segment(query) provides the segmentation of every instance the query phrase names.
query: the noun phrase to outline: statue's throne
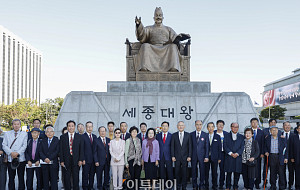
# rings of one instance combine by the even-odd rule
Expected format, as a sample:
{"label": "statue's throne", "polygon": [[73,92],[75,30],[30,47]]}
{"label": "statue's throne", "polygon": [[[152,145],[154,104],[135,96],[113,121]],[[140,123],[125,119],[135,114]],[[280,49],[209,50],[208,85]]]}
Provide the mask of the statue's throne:
{"label": "statue's throne", "polygon": [[190,81],[190,46],[191,42],[190,38],[187,42],[180,43],[178,46],[180,53],[183,57],[183,62],[181,66],[181,72],[150,72],[140,71],[136,72],[135,69],[135,65],[133,55],[137,54],[142,44],[139,42],[130,42],[127,38],[125,43],[127,47],[126,50],[126,74],[127,81]]}

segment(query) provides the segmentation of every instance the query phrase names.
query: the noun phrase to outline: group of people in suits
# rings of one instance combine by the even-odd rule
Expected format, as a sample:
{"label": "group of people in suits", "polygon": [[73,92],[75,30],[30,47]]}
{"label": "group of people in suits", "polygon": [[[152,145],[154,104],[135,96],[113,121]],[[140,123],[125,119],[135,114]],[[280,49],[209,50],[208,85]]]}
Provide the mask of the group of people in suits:
{"label": "group of people in suits", "polygon": [[[33,129],[28,133],[21,131],[21,121],[17,119],[13,120],[12,125],[13,130],[6,132],[4,138],[0,138],[0,189],[6,189],[6,174],[8,170],[8,189],[15,189],[15,176],[18,175],[18,189],[26,189],[33,189],[33,179],[35,174],[37,180],[36,189],[58,189],[59,167],[61,167],[63,184],[65,189],[79,189],[79,173],[82,172],[82,189],[93,189],[95,174],[97,181],[97,189],[110,189],[111,176],[113,189],[135,189],[135,187],[124,182],[124,173],[129,173],[129,179],[138,181],[137,185],[141,186],[141,173],[145,172],[143,178],[147,179],[148,187],[154,187],[158,178],[166,181],[176,179],[177,189],[187,189],[188,176],[192,178],[193,189],[238,189],[238,183],[241,173],[245,189],[262,188],[261,183],[265,185],[270,181],[270,189],[276,189],[277,185],[281,189],[292,188],[295,181],[295,189],[300,190],[300,124],[298,124],[293,133],[289,122],[283,122],[283,131],[278,130],[276,119],[269,119],[269,128],[259,129],[259,122],[258,118],[251,118],[249,127],[245,128],[244,133],[240,135],[239,124],[235,122],[231,123],[229,132],[224,131],[225,121],[219,120],[215,123],[211,122],[207,123],[207,132],[203,131],[202,120],[195,120],[195,130],[190,133],[185,131],[185,124],[182,120],[177,123],[177,132],[169,133],[169,123],[165,120],[161,125],[161,132],[157,134],[155,128],[147,128],[147,123],[141,123],[139,127],[132,126],[127,133],[128,126],[126,122],[121,122],[119,128],[114,128],[114,122],[108,122],[108,132],[106,127],[102,126],[98,128],[99,136],[93,134],[93,124],[90,120],[84,125],[85,133],[75,133],[76,124],[73,120],[68,121],[59,138],[55,136],[53,125],[47,125],[44,132],[40,130],[41,121],[36,118],[33,122]],[[189,164],[191,168],[191,177],[188,171]],[[26,183],[23,177],[26,169]],[[267,180],[268,172],[270,176]]]}

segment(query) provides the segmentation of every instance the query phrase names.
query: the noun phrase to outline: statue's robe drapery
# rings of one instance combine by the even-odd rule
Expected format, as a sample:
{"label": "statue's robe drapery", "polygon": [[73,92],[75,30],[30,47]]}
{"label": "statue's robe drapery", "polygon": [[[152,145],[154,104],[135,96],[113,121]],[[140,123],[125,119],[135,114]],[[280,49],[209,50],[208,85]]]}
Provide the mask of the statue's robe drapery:
{"label": "statue's robe drapery", "polygon": [[142,44],[138,54],[134,55],[135,68],[136,72],[142,69],[146,69],[152,72],[166,72],[172,69],[176,69],[181,73],[181,68],[180,66],[183,59],[180,53],[176,44],[172,43],[175,39],[177,35],[173,29],[164,25],[158,26],[155,25],[144,27],[141,22],[140,25],[136,29],[136,34],[137,38]]}

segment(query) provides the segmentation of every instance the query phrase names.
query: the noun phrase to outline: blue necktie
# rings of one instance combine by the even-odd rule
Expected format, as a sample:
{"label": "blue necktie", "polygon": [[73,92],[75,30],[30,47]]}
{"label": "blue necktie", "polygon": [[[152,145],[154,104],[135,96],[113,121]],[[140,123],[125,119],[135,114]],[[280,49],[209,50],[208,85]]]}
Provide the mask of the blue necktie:
{"label": "blue necktie", "polygon": [[256,130],[254,130],[254,139],[256,139]]}
{"label": "blue necktie", "polygon": [[49,138],[48,143],[48,149],[50,147],[51,141]]}

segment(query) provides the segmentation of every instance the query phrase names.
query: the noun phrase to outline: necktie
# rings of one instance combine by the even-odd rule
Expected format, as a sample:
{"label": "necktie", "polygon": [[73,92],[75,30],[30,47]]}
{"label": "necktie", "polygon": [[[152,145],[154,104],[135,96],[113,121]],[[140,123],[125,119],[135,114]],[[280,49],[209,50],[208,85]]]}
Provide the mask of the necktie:
{"label": "necktie", "polygon": [[90,137],[91,145],[93,142],[91,135],[89,135]]}
{"label": "necktie", "polygon": [[36,140],[33,140],[32,149],[32,159],[34,160],[35,159],[36,145]]}
{"label": "necktie", "polygon": [[286,137],[285,135],[286,140],[288,140],[288,133],[286,133]]}
{"label": "necktie", "polygon": [[209,142],[210,140],[210,146],[212,143],[212,135],[210,133]]}
{"label": "necktie", "polygon": [[163,141],[164,145],[165,144],[166,138],[166,134],[164,134]]}
{"label": "necktie", "polygon": [[107,157],[107,152],[106,147],[105,138],[103,138],[103,142],[106,154],[106,159]]}
{"label": "necktie", "polygon": [[72,135],[71,133],[70,144],[70,154],[73,155],[72,151],[73,141]]}
{"label": "necktie", "polygon": [[182,147],[182,145],[183,139],[182,134],[181,132],[180,135],[180,143]]}
{"label": "necktie", "polygon": [[254,139],[256,139],[256,130],[254,130]]}
{"label": "necktie", "polygon": [[15,139],[18,133],[16,131],[15,134]]}
{"label": "necktie", "polygon": [[197,144],[199,142],[200,136],[199,131],[197,134],[197,139],[196,137],[197,140]]}
{"label": "necktie", "polygon": [[49,138],[48,143],[48,149],[50,147],[51,141]]}
{"label": "necktie", "polygon": [[104,147],[106,146],[105,139],[103,137],[103,141]]}
{"label": "necktie", "polygon": [[122,139],[125,140],[124,135],[123,133],[122,135]]}
{"label": "necktie", "polygon": [[144,139],[144,135],[143,133],[142,140],[143,142]]}

